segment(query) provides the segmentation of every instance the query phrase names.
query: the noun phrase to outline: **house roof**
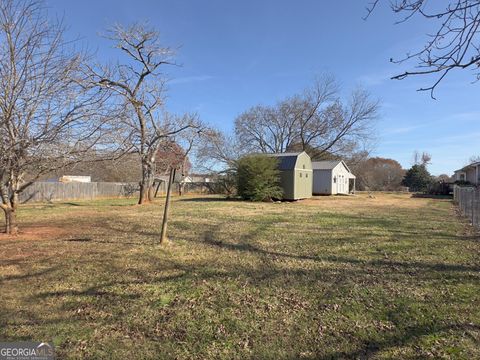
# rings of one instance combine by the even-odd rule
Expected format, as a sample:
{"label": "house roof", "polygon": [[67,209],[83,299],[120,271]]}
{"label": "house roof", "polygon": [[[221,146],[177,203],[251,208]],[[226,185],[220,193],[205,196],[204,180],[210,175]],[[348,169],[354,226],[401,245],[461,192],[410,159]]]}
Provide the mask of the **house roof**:
{"label": "house roof", "polygon": [[279,163],[278,168],[280,170],[291,170],[295,168],[295,165],[297,161],[297,158],[302,152],[295,153],[291,152],[289,153],[283,153],[267,154],[270,156],[275,157],[279,159]]}
{"label": "house roof", "polygon": [[453,171],[455,172],[464,171],[468,169],[468,168],[480,166],[480,162],[475,162],[470,164],[466,166],[464,166],[463,168]]}

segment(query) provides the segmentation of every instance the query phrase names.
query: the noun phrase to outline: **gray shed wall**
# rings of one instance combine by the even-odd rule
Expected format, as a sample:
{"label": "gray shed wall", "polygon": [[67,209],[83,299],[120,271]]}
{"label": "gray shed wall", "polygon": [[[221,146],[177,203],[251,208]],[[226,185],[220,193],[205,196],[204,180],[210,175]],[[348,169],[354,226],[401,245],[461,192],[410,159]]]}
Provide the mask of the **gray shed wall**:
{"label": "gray shed wall", "polygon": [[332,170],[314,169],[313,172],[313,194],[318,195],[327,195],[332,194]]}
{"label": "gray shed wall", "polygon": [[280,184],[283,190],[283,198],[287,200],[293,200],[295,199],[294,188],[294,172],[291,170],[282,170],[284,171],[280,171]]}

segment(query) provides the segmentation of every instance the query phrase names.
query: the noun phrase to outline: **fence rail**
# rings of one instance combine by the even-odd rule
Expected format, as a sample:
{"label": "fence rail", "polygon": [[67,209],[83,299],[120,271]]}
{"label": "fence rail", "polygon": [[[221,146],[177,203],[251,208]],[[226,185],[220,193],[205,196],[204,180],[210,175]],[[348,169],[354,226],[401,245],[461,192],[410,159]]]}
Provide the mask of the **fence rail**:
{"label": "fence rail", "polygon": [[454,202],[458,205],[460,210],[462,214],[470,220],[473,226],[480,228],[480,189],[472,186],[462,186],[454,185]]}

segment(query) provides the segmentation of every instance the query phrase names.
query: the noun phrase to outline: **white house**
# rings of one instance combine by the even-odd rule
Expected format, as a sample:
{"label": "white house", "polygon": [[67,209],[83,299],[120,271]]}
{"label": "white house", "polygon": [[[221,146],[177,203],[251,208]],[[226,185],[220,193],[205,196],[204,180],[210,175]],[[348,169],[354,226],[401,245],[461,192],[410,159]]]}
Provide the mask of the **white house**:
{"label": "white house", "polygon": [[355,192],[355,175],[351,173],[351,171],[343,160],[334,160],[330,161],[318,161],[312,162],[313,174],[313,194],[318,195],[350,194]]}
{"label": "white house", "polygon": [[454,180],[457,181],[466,181],[474,185],[480,185],[480,162],[476,162],[461,168],[463,169],[456,170],[454,173]]}

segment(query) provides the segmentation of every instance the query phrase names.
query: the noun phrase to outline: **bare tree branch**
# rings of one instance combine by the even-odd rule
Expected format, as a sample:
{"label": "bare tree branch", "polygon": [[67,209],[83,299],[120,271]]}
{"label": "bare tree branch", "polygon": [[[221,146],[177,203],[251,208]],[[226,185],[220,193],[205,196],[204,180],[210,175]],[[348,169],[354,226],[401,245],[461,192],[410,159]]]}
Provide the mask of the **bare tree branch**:
{"label": "bare tree branch", "polygon": [[[480,79],[480,74],[477,70],[480,65],[479,31],[480,21],[480,0],[451,0],[444,2],[437,2],[422,0],[396,0],[389,3],[394,13],[404,16],[396,23],[401,23],[407,21],[415,16],[419,16],[431,22],[437,28],[433,33],[428,35],[428,39],[422,48],[398,60],[390,60],[398,64],[414,59],[417,61],[416,70],[406,71],[391,78],[401,80],[408,77],[420,75],[439,75],[431,85],[418,89],[418,91],[428,91],[433,99],[435,90],[440,83],[452,70],[473,68],[476,81]],[[370,16],[382,0],[375,0],[368,5],[366,19]]]}

